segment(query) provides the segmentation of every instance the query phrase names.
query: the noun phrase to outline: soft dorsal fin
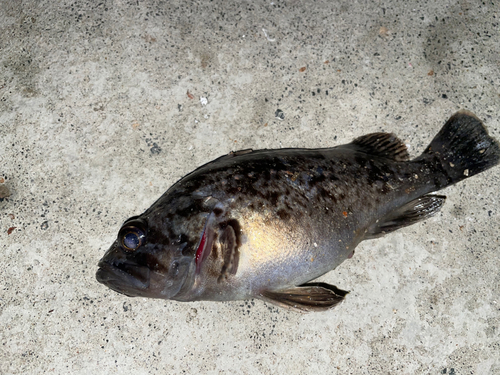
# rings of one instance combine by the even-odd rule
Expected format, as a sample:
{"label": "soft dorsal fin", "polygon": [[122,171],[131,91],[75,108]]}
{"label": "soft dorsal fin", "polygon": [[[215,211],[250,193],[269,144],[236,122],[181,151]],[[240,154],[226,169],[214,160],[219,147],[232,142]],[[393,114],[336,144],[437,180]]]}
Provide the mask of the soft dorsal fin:
{"label": "soft dorsal fin", "polygon": [[373,133],[365,135],[355,139],[352,143],[360,148],[366,153],[375,155],[398,161],[405,161],[409,160],[409,156],[408,151],[404,143],[392,133],[384,133],[381,132],[377,133]]}

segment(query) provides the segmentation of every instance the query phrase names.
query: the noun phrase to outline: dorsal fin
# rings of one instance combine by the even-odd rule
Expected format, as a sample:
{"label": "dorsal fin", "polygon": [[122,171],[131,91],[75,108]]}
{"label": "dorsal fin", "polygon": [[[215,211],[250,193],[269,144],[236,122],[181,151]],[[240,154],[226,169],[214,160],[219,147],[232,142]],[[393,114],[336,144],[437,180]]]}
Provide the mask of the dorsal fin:
{"label": "dorsal fin", "polygon": [[237,156],[244,155],[250,153],[251,153],[255,150],[251,149],[243,149],[245,150],[232,151],[227,155],[230,156]]}
{"label": "dorsal fin", "polygon": [[384,133],[380,132],[378,133],[373,133],[365,135],[355,139],[352,143],[361,148],[364,152],[398,161],[405,161],[409,160],[409,156],[408,151],[404,143],[392,133]]}

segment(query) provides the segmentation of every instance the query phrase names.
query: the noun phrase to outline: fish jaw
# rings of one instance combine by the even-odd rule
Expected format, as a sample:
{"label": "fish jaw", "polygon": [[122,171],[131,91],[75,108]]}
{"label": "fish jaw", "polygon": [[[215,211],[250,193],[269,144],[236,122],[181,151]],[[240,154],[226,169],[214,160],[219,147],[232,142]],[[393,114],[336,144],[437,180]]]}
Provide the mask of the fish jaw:
{"label": "fish jaw", "polygon": [[[167,299],[174,299],[186,289],[190,288],[194,276],[195,264],[192,256],[183,256],[179,249],[173,250],[165,249],[162,254],[175,253],[178,255],[165,261],[159,257],[142,256],[150,252],[148,248],[141,253],[131,255],[124,252],[116,240],[115,242],[99,262],[96,277],[97,281],[117,292],[132,297],[141,297]],[[170,265],[175,263],[178,269],[173,269]]]}
{"label": "fish jaw", "polygon": [[[146,290],[149,285],[149,269],[146,267],[134,268],[128,268],[126,271],[107,263],[101,262],[99,264],[99,268],[96,274],[97,281],[105,285],[116,292],[132,297],[137,296],[141,296],[141,292],[128,292],[131,290]],[[143,281],[136,275],[145,275],[145,281]]]}
{"label": "fish jaw", "polygon": [[116,240],[103,258],[99,261],[96,276],[97,281],[115,291],[128,296],[140,296],[142,291],[146,291],[150,284],[150,269],[146,266],[139,266],[131,262],[127,262],[126,257],[121,257]]}

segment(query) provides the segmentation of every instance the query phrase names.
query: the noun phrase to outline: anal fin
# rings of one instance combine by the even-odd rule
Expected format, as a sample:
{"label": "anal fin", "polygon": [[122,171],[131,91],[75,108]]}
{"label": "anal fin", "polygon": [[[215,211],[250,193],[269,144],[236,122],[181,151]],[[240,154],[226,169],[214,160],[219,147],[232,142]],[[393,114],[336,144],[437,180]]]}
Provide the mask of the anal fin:
{"label": "anal fin", "polygon": [[344,300],[345,295],[349,292],[337,288],[331,285],[323,283],[309,283],[300,286],[278,291],[266,291],[262,292],[260,298],[273,304],[299,312],[303,313],[312,312],[325,311],[333,308]]}
{"label": "anal fin", "polygon": [[366,234],[365,239],[375,238],[413,224],[426,219],[436,214],[440,209],[444,203],[446,197],[439,195],[424,195],[397,208],[375,223],[369,228]]}

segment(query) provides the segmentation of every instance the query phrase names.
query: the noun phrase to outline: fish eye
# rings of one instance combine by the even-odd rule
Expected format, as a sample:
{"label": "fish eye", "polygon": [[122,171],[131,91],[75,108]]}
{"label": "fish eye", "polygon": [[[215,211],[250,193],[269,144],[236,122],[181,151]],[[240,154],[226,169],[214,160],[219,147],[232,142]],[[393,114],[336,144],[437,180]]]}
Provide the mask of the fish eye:
{"label": "fish eye", "polygon": [[119,242],[125,251],[132,252],[136,250],[145,243],[146,235],[142,222],[127,222],[120,231],[119,236]]}
{"label": "fish eye", "polygon": [[141,246],[143,238],[145,237],[143,233],[141,231],[137,230],[131,230],[131,231],[123,235],[122,244],[125,249],[130,250],[135,250],[139,247]]}

